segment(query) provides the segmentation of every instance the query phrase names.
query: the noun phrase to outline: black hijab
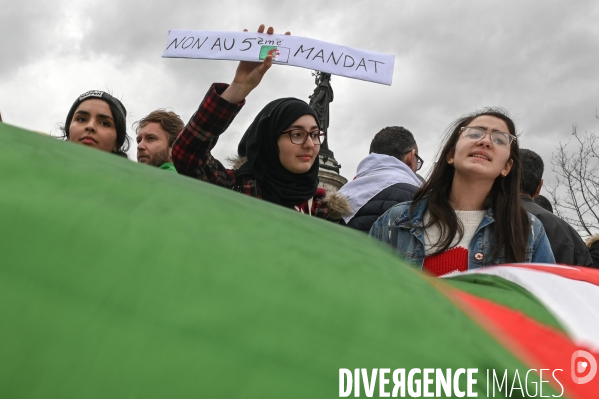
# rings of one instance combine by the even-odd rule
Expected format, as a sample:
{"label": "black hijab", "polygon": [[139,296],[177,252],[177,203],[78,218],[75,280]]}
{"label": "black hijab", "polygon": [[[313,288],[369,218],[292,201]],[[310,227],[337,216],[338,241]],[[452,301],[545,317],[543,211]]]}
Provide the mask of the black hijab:
{"label": "black hijab", "polygon": [[238,176],[251,175],[260,182],[263,199],[288,207],[300,204],[313,197],[318,187],[318,177],[319,163],[317,158],[308,172],[301,174],[293,173],[285,168],[280,161],[277,141],[281,133],[300,117],[307,114],[313,115],[318,124],[318,120],[314,111],[306,102],[295,98],[281,98],[270,103],[263,108],[246,131],[239,144],[238,149],[239,156],[247,157],[247,162],[242,165],[238,172]]}

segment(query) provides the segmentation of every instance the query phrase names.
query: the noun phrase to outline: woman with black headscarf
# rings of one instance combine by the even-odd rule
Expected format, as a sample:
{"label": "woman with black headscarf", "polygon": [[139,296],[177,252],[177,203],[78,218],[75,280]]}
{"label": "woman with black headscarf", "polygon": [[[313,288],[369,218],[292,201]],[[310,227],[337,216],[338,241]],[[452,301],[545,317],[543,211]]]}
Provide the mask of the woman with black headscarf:
{"label": "woman with black headscarf", "polygon": [[[262,63],[240,62],[231,85],[216,83],[211,86],[202,103],[174,144],[172,152],[174,165],[179,173],[225,187],[305,213],[326,219],[338,219],[349,211],[349,205],[345,199],[336,194],[325,195],[325,190],[318,187],[318,152],[325,135],[320,129],[315,113],[307,103],[295,98],[283,98],[272,101],[263,108],[246,131],[238,146],[238,153],[245,161],[236,169],[227,169],[209,153],[221,136],[245,103],[245,98],[260,82],[267,71],[272,65],[272,56],[268,55]],[[270,26],[266,33],[271,34],[275,31]],[[264,34],[264,24],[257,31]]]}

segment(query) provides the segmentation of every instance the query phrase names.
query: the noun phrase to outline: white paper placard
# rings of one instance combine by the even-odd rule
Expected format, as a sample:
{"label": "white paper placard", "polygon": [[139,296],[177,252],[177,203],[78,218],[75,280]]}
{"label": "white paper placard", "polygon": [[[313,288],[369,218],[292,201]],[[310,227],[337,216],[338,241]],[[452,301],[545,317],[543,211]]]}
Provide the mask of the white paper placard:
{"label": "white paper placard", "polygon": [[200,31],[170,30],[168,40],[162,57],[171,58],[188,58],[251,61],[258,62],[271,53],[275,56],[273,62],[279,64],[296,66],[332,74],[384,84],[391,85],[393,76],[395,55],[380,53],[348,47],[303,37],[289,35],[252,33],[248,32]]}

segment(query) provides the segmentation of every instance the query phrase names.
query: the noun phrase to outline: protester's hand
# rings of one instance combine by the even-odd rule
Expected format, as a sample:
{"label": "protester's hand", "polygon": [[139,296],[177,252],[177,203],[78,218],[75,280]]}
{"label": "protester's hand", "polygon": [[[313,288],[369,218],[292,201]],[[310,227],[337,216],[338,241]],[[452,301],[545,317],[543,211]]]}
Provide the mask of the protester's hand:
{"label": "protester's hand", "polygon": [[[244,100],[247,95],[260,83],[265,74],[272,65],[273,60],[271,55],[268,55],[262,63],[258,62],[241,61],[238,66],[233,81],[227,89],[223,93],[220,97],[232,103],[238,103]],[[264,33],[265,25],[262,23],[258,29],[258,33]],[[274,30],[273,27],[269,27],[266,31],[267,34],[273,34]],[[286,32],[285,35],[290,35],[290,32]],[[246,28],[243,32],[247,32]]]}

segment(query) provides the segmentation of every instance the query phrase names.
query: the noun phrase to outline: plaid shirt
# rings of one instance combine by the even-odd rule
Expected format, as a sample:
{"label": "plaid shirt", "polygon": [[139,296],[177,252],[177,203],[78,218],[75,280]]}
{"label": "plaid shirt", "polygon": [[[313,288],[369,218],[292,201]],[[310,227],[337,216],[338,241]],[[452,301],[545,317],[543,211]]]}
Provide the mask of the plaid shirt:
{"label": "plaid shirt", "polygon": [[172,148],[172,158],[178,173],[212,183],[227,188],[233,188],[237,182],[235,170],[227,169],[210,154],[217,142],[219,137],[227,128],[244,105],[245,101],[238,104],[233,104],[221,98],[221,94],[229,85],[216,83],[211,86],[198,109],[176,140]]}
{"label": "plaid shirt", "polygon": [[[178,173],[205,181],[240,192],[253,197],[262,198],[260,185],[257,180],[249,176],[238,178],[235,170],[226,168],[211,155],[211,150],[216,144],[218,138],[228,127],[245,103],[231,104],[220,96],[229,85],[215,82],[210,88],[196,112],[176,140],[172,148],[172,158]],[[312,205],[312,215],[324,219],[328,218],[328,207],[323,202],[326,191],[320,187],[315,194]],[[304,213],[308,213],[308,202],[297,205],[294,209]]]}

